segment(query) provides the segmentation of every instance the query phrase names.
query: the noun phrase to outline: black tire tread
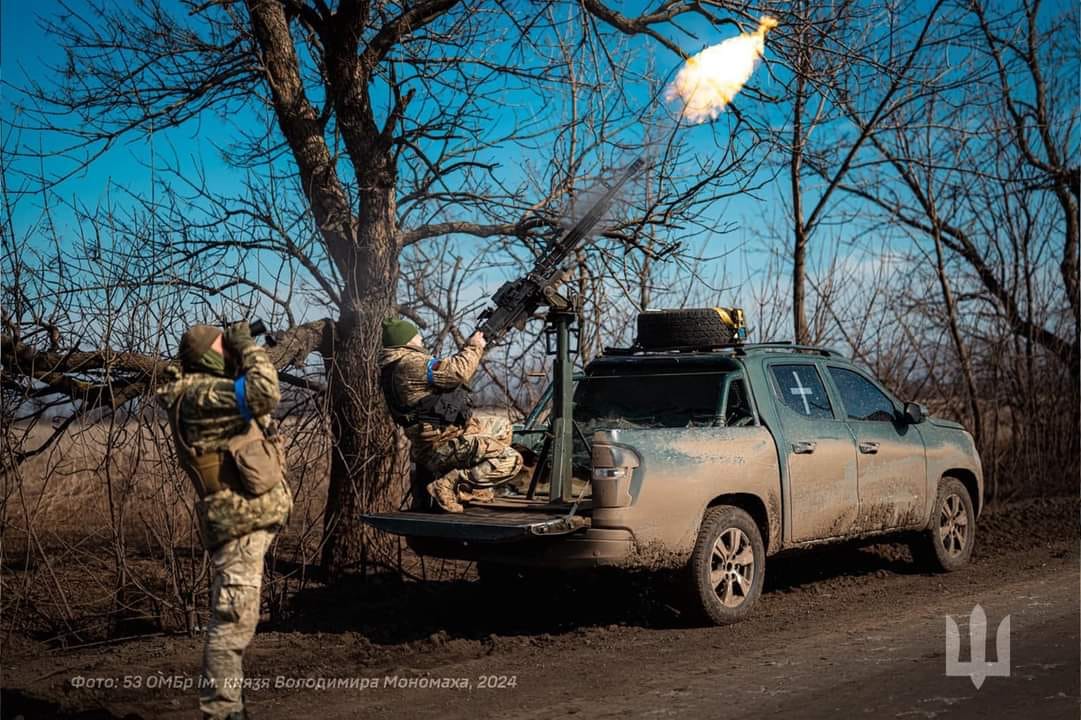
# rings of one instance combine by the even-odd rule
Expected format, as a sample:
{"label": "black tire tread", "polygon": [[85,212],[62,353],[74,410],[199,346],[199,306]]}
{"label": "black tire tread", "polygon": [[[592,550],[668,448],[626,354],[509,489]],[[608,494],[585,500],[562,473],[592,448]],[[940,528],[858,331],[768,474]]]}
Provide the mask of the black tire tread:
{"label": "black tire tread", "polygon": [[700,309],[661,310],[639,313],[637,323],[637,344],[644,349],[679,347],[708,347],[732,343],[735,339],[734,330],[723,323],[716,312],[709,308]]}
{"label": "black tire tread", "polygon": [[[739,507],[724,505],[707,509],[688,565],[689,609],[693,620],[715,625],[725,625],[741,621],[751,613],[762,591],[766,562],[766,552],[759,528],[751,516]],[[755,557],[756,570],[751,590],[743,604],[735,608],[727,608],[721,605],[708,581],[708,572],[703,574],[703,564],[708,564],[712,555],[713,546],[719,534],[730,527],[737,527],[749,537]]]}
{"label": "black tire tread", "polygon": [[[967,488],[961,480],[951,476],[944,476],[940,481],[929,526],[913,539],[910,545],[911,552],[916,565],[930,572],[942,573],[955,571],[968,564],[975,543],[977,530],[973,503]],[[938,525],[942,502],[951,492],[959,494],[965,506],[969,519],[970,529],[967,546],[960,557],[952,557],[947,555],[938,536]]]}

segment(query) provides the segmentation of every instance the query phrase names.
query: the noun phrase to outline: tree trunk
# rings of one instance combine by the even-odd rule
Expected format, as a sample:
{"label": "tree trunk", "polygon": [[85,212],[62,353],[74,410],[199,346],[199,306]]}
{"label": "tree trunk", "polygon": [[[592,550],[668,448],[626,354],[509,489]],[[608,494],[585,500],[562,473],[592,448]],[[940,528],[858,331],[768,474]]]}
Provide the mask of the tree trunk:
{"label": "tree trunk", "polygon": [[390,158],[373,154],[369,170],[360,181],[370,189],[362,194],[356,238],[347,278],[346,292],[330,359],[326,361],[332,407],[334,443],[324,525],[324,542],[321,561],[324,576],[333,579],[348,573],[366,573],[373,561],[377,564],[389,555],[380,552],[376,537],[359,519],[360,513],[395,508],[407,471],[396,430],[385,409],[379,377],[382,320],[394,313],[399,268],[393,169]]}
{"label": "tree trunk", "polygon": [[372,559],[372,536],[359,519],[360,512],[387,508],[399,495],[394,491],[402,476],[401,454],[396,447],[397,434],[386,414],[379,384],[378,364],[382,321],[395,310],[399,247],[397,231],[394,158],[389,140],[390,121],[384,134],[376,127],[367,90],[369,68],[362,67],[357,52],[362,11],[361,5],[342,6],[332,30],[327,30],[325,63],[332,91],[338,129],[343,135],[359,187],[357,213],[353,213],[325,137],[323,121],[305,94],[300,66],[283,3],[247,2],[279,125],[292,151],[316,223],[342,280],[340,315],[333,330],[329,353],[324,355],[334,435],[321,560],[324,577],[332,580],[346,573],[366,572]]}
{"label": "tree trunk", "polygon": [[794,342],[806,345],[810,340],[806,317],[805,298],[805,280],[806,252],[809,229],[804,221],[803,212],[801,178],[804,146],[803,121],[802,115],[806,98],[806,73],[809,67],[805,42],[805,28],[800,28],[799,62],[800,68],[797,74],[795,91],[793,99],[793,116],[791,157],[789,166],[792,201],[793,238],[792,259],[793,264],[792,281],[792,301]]}
{"label": "tree trunk", "polygon": [[390,308],[388,302],[371,297],[364,301],[364,307],[352,323],[339,322],[332,356],[325,362],[329,384],[334,441],[324,523],[324,538],[321,561],[323,574],[326,579],[336,579],[345,574],[366,573],[380,554],[373,551],[371,530],[359,521],[362,512],[390,509],[388,499],[402,471],[395,445],[396,433],[384,410],[378,375],[378,326]]}
{"label": "tree trunk", "polygon": [[806,317],[805,298],[805,282],[806,248],[807,242],[806,235],[801,225],[795,226],[795,234],[793,252],[793,311],[794,341],[799,344],[809,344],[810,338]]}
{"label": "tree trunk", "polygon": [[935,246],[936,270],[947,318],[950,335],[954,345],[961,371],[972,421],[972,434],[978,446],[982,439],[982,414],[971,361],[961,333],[955,298],[946,268],[941,234],[938,229],[937,220],[932,226],[932,236]]}

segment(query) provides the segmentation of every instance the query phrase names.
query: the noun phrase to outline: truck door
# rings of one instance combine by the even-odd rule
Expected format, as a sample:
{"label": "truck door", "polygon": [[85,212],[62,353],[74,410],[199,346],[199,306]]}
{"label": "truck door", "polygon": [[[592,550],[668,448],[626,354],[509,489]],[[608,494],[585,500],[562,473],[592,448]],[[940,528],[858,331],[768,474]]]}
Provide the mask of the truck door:
{"label": "truck door", "polygon": [[830,365],[828,372],[844,407],[847,421],[855,437],[857,446],[860,510],[856,525],[861,532],[907,526],[924,522],[927,481],[924,443],[916,427],[905,422],[897,404],[872,382],[854,369]]}
{"label": "truck door", "polygon": [[857,518],[858,496],[856,449],[854,438],[847,424],[834,412],[816,363],[785,361],[768,365],[782,429],[778,442],[783,462],[787,462],[789,482],[789,516],[791,520],[791,540],[795,542],[814,540],[848,534]]}

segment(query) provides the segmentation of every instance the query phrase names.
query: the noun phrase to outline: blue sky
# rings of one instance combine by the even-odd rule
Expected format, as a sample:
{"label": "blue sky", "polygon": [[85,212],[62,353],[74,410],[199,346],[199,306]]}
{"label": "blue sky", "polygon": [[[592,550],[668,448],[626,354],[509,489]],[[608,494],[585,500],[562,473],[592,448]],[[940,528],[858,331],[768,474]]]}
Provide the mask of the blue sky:
{"label": "blue sky", "polygon": [[[186,128],[155,133],[151,143],[146,136],[129,135],[86,171],[78,174],[60,187],[60,194],[91,204],[104,193],[109,180],[136,191],[144,191],[151,175],[150,164],[177,157],[181,163],[196,163],[207,172],[211,181],[237,182],[243,177],[224,164],[211,143],[217,129],[210,123],[189,123]],[[25,86],[28,81],[47,82],[49,77],[48,67],[64,64],[64,52],[40,27],[40,19],[62,11],[59,0],[42,0],[32,3],[9,1],[2,4],[2,42],[0,46],[0,76],[4,83],[0,108],[0,118],[7,129],[12,120],[18,120],[14,103],[20,101],[10,86]],[[724,36],[693,16],[681,22],[681,26],[700,37],[698,41],[683,34],[673,31],[691,50],[719,41],[734,31],[726,27]],[[24,145],[40,146],[47,151],[64,146],[59,138],[43,134],[22,133],[21,140]],[[24,226],[37,212],[37,203],[23,203],[16,218],[17,224]],[[657,46],[655,50],[661,66],[666,63],[673,73],[680,63],[669,51]],[[51,159],[45,170],[52,173],[62,172],[66,164],[64,158],[58,156]],[[713,135],[713,129],[704,127],[685,130],[684,135],[705,138]],[[638,134],[635,128],[627,128],[628,137]],[[534,162],[545,162],[545,157],[529,158]],[[245,118],[232,118],[242,123]],[[533,112],[544,110],[535,106]]]}
{"label": "blue sky", "polygon": [[[242,185],[245,174],[226,165],[213,145],[215,138],[228,136],[227,123],[247,124],[247,118],[209,118],[151,136],[130,134],[89,167],[59,185],[54,192],[63,202],[49,202],[62,238],[77,238],[80,230],[71,211],[63,207],[64,203],[76,203],[91,207],[109,200],[123,205],[123,191],[146,195],[150,190],[154,169],[169,161],[207,174],[209,186],[227,195]],[[65,53],[40,27],[40,17],[63,11],[58,0],[41,0],[35,3],[7,2],[2,4],[2,77],[4,85],[0,116],[6,131],[11,121],[19,122],[14,103],[20,99],[9,86],[24,87],[29,81],[48,82],[50,66],[63,65]],[[717,234],[704,239],[704,255],[717,256],[738,249],[738,253],[729,257],[728,264],[739,263],[740,269],[729,268],[729,277],[741,280],[763,267],[764,255],[747,249],[758,244],[753,233],[737,229],[733,234]],[[668,33],[692,52],[730,36],[736,31],[729,25],[719,31],[693,16],[680,24],[697,38],[673,29]],[[752,197],[716,203],[710,210],[717,227],[749,216],[757,220],[763,215],[763,205]],[[16,236],[34,235],[41,215],[42,196],[20,198],[13,217]],[[724,117],[715,125],[684,129],[684,140],[708,148],[725,141],[726,123]],[[518,117],[549,110],[537,98],[512,92],[508,93],[508,103],[518,105]],[[64,146],[61,137],[25,132],[18,138],[23,145],[41,146],[46,152]],[[655,44],[647,45],[659,68],[673,74],[681,62],[669,51]],[[513,175],[516,163],[529,162],[540,165],[548,161],[543,153],[522,157],[504,156],[505,172]],[[490,270],[478,275],[476,294],[489,292],[501,279]],[[44,170],[51,174],[65,172],[72,163],[57,154],[48,160]],[[781,212],[779,203],[769,203],[767,213]],[[626,128],[628,139],[640,134],[640,128]],[[9,186],[14,183],[18,173],[9,173]],[[476,240],[465,238],[463,247]]]}
{"label": "blue sky", "polygon": [[[103,199],[111,183],[138,193],[149,189],[152,162],[161,162],[169,157],[196,158],[211,180],[237,180],[240,176],[230,170],[202,135],[207,129],[192,122],[187,128],[157,134],[151,143],[145,135],[132,134],[124,138],[101,158],[63,183],[56,191],[63,197],[92,206]],[[0,77],[3,81],[0,119],[7,133],[12,121],[18,122],[16,103],[21,101],[10,86],[23,87],[29,82],[47,83],[51,75],[50,68],[64,64],[64,50],[40,26],[40,19],[62,12],[63,8],[59,0],[43,0],[28,2],[8,1],[2,3],[2,42],[0,46]],[[66,147],[63,139],[53,134],[27,132],[22,134],[22,143],[47,151]],[[21,202],[15,214],[16,227],[26,227],[38,218],[41,201]],[[66,173],[72,164],[55,155],[44,169],[50,173]]]}
{"label": "blue sky", "polygon": [[[202,168],[212,189],[228,195],[243,183],[244,175],[223,163],[212,141],[228,135],[229,123],[246,123],[243,117],[207,117],[201,122],[147,136],[130,135],[85,171],[63,183],[57,190],[61,198],[93,207],[111,193],[113,199],[121,196],[121,188],[139,194],[148,192],[153,166],[174,159],[186,168]],[[761,250],[770,225],[787,228],[784,199],[788,196],[787,181],[783,178],[755,195],[715,203],[708,212],[717,225],[732,221],[737,228],[732,234],[707,234],[704,254],[715,255],[735,251],[725,262],[731,281],[740,282],[763,272],[766,256]],[[2,4],[2,41],[0,45],[0,75],[4,83],[0,105],[0,118],[7,132],[14,117],[16,96],[9,86],[24,86],[28,80],[48,81],[47,66],[63,63],[64,53],[38,26],[37,17],[62,11],[58,0],[41,0],[31,3],[9,1]],[[712,28],[694,14],[680,20],[682,30],[666,27],[664,33],[692,52],[731,36],[736,31],[730,26]],[[682,130],[681,142],[705,154],[728,141],[729,118],[723,116],[719,122]],[[40,213],[41,197],[29,197],[19,201],[13,221],[18,235],[30,233]],[[653,55],[659,73],[673,73],[681,62],[659,44],[643,41],[636,52]],[[519,116],[550,111],[543,98],[508,91],[507,104],[518,108]],[[543,150],[516,158],[512,150],[502,158],[507,175],[513,178],[516,163],[527,161],[538,164],[548,162]],[[829,247],[852,231],[842,228],[824,228],[816,247]],[[57,148],[58,138],[25,133],[20,139],[24,144],[40,144],[47,151]],[[70,212],[56,212],[62,234],[77,236]],[[776,90],[761,67],[753,81],[768,90]],[[54,174],[66,166],[64,158],[52,157],[45,170]],[[635,8],[624,4],[623,11],[633,15]],[[858,266],[859,257],[848,260],[850,266]],[[481,278],[484,285],[492,284],[494,278]],[[633,137],[638,129],[627,128],[628,136]],[[817,197],[811,192],[812,205]],[[15,176],[9,174],[9,186]]]}

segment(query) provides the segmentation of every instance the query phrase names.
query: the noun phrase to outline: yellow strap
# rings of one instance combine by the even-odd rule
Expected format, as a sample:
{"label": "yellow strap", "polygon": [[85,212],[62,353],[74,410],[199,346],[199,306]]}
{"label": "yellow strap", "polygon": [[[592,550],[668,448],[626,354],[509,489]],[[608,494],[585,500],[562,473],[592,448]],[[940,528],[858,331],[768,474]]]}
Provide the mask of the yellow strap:
{"label": "yellow strap", "polygon": [[723,325],[736,329],[744,327],[744,317],[742,308],[730,308],[714,307],[713,310],[717,313]]}

